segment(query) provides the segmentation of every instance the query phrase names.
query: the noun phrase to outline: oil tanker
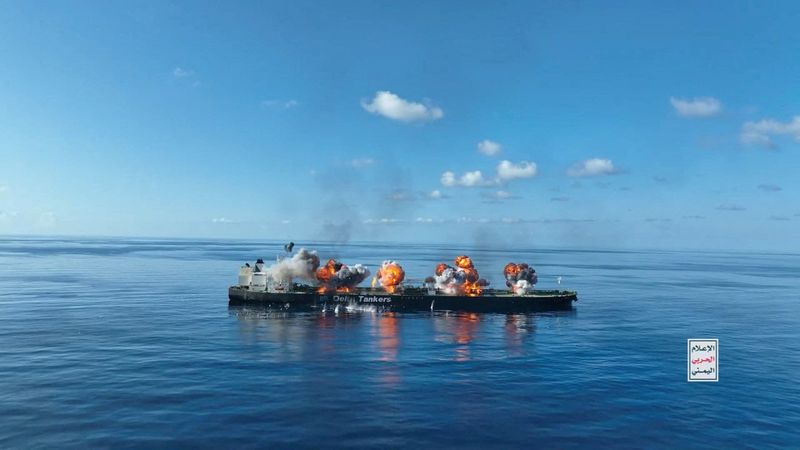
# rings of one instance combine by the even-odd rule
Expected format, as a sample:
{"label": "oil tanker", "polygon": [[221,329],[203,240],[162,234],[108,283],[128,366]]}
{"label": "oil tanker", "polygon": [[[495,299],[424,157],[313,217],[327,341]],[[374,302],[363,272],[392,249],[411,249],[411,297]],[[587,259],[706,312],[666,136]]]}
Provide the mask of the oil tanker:
{"label": "oil tanker", "polygon": [[[371,275],[367,268],[359,264],[348,266],[332,258],[322,267],[316,252],[303,249],[290,257],[278,258],[273,266],[265,267],[263,260],[258,260],[254,268],[247,264],[240,269],[238,284],[228,288],[228,297],[231,305],[256,304],[286,308],[335,309],[339,307],[385,311],[458,311],[504,313],[569,310],[578,299],[575,291],[534,289],[539,277],[533,267],[523,263],[508,263],[503,269],[507,290],[488,288],[489,282],[479,276],[470,258],[464,255],[456,257],[454,266],[442,263],[437,265],[432,276],[425,279],[422,286],[402,285],[406,275],[400,264],[392,260],[384,261],[372,281],[372,287],[364,288],[358,285]],[[313,282],[315,286],[292,282],[297,277]]]}
{"label": "oil tanker", "polygon": [[504,313],[562,310],[570,310],[577,299],[577,293],[573,291],[559,290],[536,290],[532,293],[521,295],[487,288],[480,296],[472,296],[431,292],[424,288],[408,287],[401,292],[389,293],[379,289],[358,289],[352,292],[320,292],[308,286],[298,286],[294,289],[283,292],[254,291],[244,286],[231,286],[228,291],[230,304],[259,304],[293,308],[332,309],[338,305],[350,308],[365,308],[383,311],[458,311]]}

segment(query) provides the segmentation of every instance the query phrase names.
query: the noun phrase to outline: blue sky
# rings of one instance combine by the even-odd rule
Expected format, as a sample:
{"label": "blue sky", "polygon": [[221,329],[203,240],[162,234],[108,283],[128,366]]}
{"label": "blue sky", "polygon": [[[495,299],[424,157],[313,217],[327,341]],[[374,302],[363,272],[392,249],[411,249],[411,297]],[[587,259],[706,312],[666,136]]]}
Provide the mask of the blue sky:
{"label": "blue sky", "polygon": [[98,235],[450,242],[608,247],[798,249],[800,176],[800,57],[800,5],[794,2],[536,2],[262,2],[222,4],[194,2],[3,2],[0,17],[0,234]]}

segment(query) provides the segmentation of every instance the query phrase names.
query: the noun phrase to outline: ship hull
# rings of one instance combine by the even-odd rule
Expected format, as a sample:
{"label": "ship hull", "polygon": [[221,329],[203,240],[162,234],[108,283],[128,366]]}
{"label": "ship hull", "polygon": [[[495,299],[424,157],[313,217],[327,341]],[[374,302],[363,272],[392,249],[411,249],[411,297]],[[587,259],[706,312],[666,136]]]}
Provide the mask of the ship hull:
{"label": "ship hull", "polygon": [[438,310],[503,313],[537,311],[570,310],[577,299],[577,293],[569,291],[537,291],[533,294],[517,295],[489,292],[477,297],[437,294],[431,295],[421,290],[406,291],[402,293],[390,294],[377,290],[363,290],[351,293],[319,293],[311,291],[301,292],[259,292],[236,286],[231,286],[228,293],[230,304],[259,304],[293,308],[334,308],[338,305],[387,311],[417,311]]}

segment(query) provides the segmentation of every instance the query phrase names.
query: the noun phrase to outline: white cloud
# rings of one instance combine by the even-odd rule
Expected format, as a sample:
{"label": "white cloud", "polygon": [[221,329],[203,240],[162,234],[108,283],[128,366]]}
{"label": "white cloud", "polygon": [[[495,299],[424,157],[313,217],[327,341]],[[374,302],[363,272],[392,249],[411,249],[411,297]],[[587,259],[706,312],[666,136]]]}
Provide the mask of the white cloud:
{"label": "white cloud", "polygon": [[212,219],[212,223],[225,224],[229,224],[233,223],[233,221],[224,217],[220,217],[218,218],[214,218]]}
{"label": "white cloud", "polygon": [[282,224],[286,225],[291,224],[291,220],[285,219],[281,221],[281,225]]}
{"label": "white cloud", "polygon": [[465,173],[458,178],[453,171],[447,171],[443,173],[440,180],[443,185],[449,187],[457,186],[470,187],[499,185],[515,179],[530,178],[536,176],[538,169],[535,163],[523,161],[517,165],[507,160],[502,160],[497,167],[497,176],[493,179],[489,179],[485,178],[480,170],[473,171]]}
{"label": "white cloud", "polygon": [[493,181],[485,180],[480,170],[473,171],[464,173],[461,177],[457,178],[453,172],[449,171],[443,173],[441,177],[441,183],[445,186],[449,187],[456,186],[470,187],[491,185]]}
{"label": "white cloud", "polygon": [[447,171],[443,173],[441,177],[441,181],[442,185],[449,187],[455,186],[457,183],[454,172],[450,171]]}
{"label": "white cloud", "polygon": [[567,170],[567,175],[573,177],[585,177],[611,175],[617,173],[617,169],[615,168],[613,162],[609,159],[593,158],[578,162]]}
{"label": "white cloud", "polygon": [[429,104],[425,104],[408,101],[388,91],[378,91],[370,103],[362,100],[361,105],[369,113],[380,115],[390,119],[404,122],[427,121],[432,121],[442,118],[444,114],[441,108]]}
{"label": "white cloud", "polygon": [[194,75],[194,71],[186,69],[179,67],[175,67],[172,72],[174,77],[177,78],[186,78],[193,77]]}
{"label": "white cloud", "polygon": [[504,160],[497,165],[497,176],[500,182],[504,182],[516,179],[534,177],[537,173],[537,165],[534,163],[524,161],[518,164],[514,164],[510,161]]}
{"label": "white cloud", "polygon": [[800,142],[800,116],[796,116],[787,122],[782,122],[772,119],[766,119],[755,122],[751,121],[744,123],[740,136],[741,143],[750,144],[755,144],[767,147],[774,147],[776,146],[772,139],[772,136],[781,135],[790,135],[798,142]]}
{"label": "white cloud", "polygon": [[502,146],[498,143],[487,139],[482,141],[477,144],[477,149],[479,152],[488,156],[493,156],[501,152]]}
{"label": "white cloud", "polygon": [[430,192],[428,196],[432,199],[440,199],[443,197],[441,191],[437,190],[434,190]]}
{"label": "white cloud", "polygon": [[722,109],[722,105],[720,101],[712,97],[698,97],[691,99],[687,99],[671,97],[670,102],[678,114],[685,117],[708,117],[718,114]]}
{"label": "white cloud", "polygon": [[371,158],[356,158],[348,162],[348,165],[354,168],[364,168],[375,164],[377,162]]}

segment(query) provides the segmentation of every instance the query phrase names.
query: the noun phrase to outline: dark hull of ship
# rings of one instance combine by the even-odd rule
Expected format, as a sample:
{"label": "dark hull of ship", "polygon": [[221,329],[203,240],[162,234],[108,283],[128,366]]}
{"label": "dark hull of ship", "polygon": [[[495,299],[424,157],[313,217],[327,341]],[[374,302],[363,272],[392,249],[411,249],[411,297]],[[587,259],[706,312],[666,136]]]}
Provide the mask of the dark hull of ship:
{"label": "dark hull of ship", "polygon": [[334,308],[338,305],[350,307],[388,311],[425,311],[429,310],[510,313],[517,312],[570,310],[577,299],[576,291],[536,291],[532,294],[524,295],[513,295],[506,292],[487,291],[481,296],[474,297],[458,295],[431,294],[421,289],[406,290],[401,293],[389,294],[381,290],[365,289],[349,293],[320,293],[313,291],[287,292],[260,292],[237,286],[231,286],[228,293],[230,304],[254,304],[271,305],[284,308],[304,308],[319,309]]}

